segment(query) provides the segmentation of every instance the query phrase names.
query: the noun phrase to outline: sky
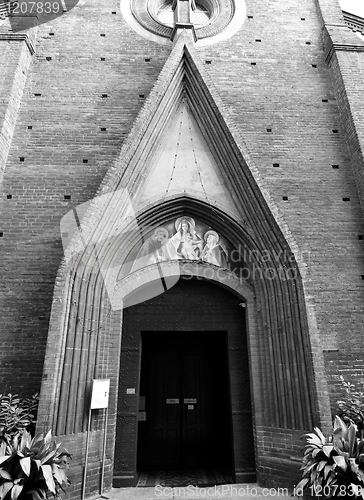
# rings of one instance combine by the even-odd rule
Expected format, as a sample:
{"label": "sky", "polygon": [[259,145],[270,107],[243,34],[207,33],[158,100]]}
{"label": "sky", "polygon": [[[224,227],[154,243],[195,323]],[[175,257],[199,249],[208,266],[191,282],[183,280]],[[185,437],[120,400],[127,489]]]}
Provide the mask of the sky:
{"label": "sky", "polygon": [[355,14],[359,16],[364,17],[364,0],[339,0],[340,5],[342,9],[342,10]]}

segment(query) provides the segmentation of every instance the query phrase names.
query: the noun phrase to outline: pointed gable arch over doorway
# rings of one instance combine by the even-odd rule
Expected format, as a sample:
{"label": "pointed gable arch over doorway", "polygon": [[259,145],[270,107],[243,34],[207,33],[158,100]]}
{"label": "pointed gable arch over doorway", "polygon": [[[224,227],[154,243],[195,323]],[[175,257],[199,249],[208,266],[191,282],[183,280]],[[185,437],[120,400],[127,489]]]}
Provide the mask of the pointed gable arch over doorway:
{"label": "pointed gable arch over doorway", "polygon": [[[106,484],[111,484],[114,452],[120,353],[122,338],[122,299],[142,285],[161,277],[181,275],[181,261],[172,260],[125,277],[122,288],[118,270],[133,247],[149,235],[153,228],[171,223],[179,217],[190,217],[200,221],[230,242],[246,272],[238,277],[230,268],[219,274],[213,265],[187,259],[185,271],[199,277],[207,268],[211,276],[209,280],[238,294],[247,309],[248,318],[249,358],[252,388],[255,453],[258,481],[268,481],[272,473],[286,485],[299,469],[291,458],[297,457],[301,446],[299,439],[303,431],[318,423],[325,424],[330,417],[321,352],[316,333],[312,311],[304,292],[305,267],[289,230],[270,198],[232,121],[229,117],[187,34],[181,34],[157,82],[139,115],[115,165],[111,168],[82,220],[81,231],[73,238],[57,277],[44,370],[39,416],[40,428],[53,427],[66,445],[70,442],[79,448],[74,463],[82,465],[90,384],[93,378],[110,378],[111,383],[107,454]],[[198,134],[186,131],[190,114],[191,129],[199,130],[199,143],[193,146],[200,155],[195,164],[176,161],[170,168],[169,184],[167,170],[158,170],[166,135],[179,123],[189,138]],[[98,472],[103,431],[102,414],[93,416],[91,446],[94,470]],[[196,178],[194,188],[181,186],[183,168],[187,179]],[[136,389],[130,396],[130,407],[136,416],[138,402]],[[150,198],[145,194],[159,178],[163,181]],[[125,218],[128,202],[133,208],[130,224]],[[115,307],[114,294],[120,287],[124,291]],[[185,112],[184,118],[176,122],[176,116]]]}

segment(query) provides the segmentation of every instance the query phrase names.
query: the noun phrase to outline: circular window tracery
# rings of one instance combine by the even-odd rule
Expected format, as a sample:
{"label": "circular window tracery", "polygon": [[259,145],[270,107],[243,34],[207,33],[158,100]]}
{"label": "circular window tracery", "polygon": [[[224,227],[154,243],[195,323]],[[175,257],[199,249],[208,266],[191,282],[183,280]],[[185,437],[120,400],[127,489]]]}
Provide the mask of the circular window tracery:
{"label": "circular window tracery", "polygon": [[[210,10],[205,6],[200,3],[196,2],[196,8],[192,11],[191,16],[191,21],[197,29],[206,25],[210,23],[211,14]],[[160,6],[157,12],[156,17],[158,21],[162,24],[167,26],[173,28],[174,23],[173,0],[167,0]]]}
{"label": "circular window tracery", "polygon": [[[239,30],[245,20],[246,14],[246,9],[245,0],[197,0],[191,12],[191,22],[194,26],[197,41],[197,45],[206,45],[229,38]],[[127,23],[138,33],[143,36],[158,43],[167,44],[171,43],[174,24],[173,0],[121,0],[121,10]]]}

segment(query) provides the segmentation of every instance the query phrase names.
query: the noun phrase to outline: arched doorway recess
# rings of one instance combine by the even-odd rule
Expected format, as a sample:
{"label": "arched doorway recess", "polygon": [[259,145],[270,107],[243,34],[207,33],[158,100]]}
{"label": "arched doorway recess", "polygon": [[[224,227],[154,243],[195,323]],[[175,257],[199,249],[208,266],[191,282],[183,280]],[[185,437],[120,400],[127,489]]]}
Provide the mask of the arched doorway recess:
{"label": "arched doorway recess", "polygon": [[[263,483],[273,470],[277,478],[281,467],[299,475],[298,466],[293,460],[300,455],[302,432],[311,428],[313,421],[318,421],[316,387],[314,382],[312,356],[301,277],[287,243],[270,238],[263,242],[259,239],[254,228],[199,200],[183,195],[152,206],[137,216],[138,227],[117,236],[106,243],[99,254],[100,268],[91,253],[81,255],[67,278],[67,299],[65,303],[56,303],[58,318],[63,318],[61,328],[56,324],[49,337],[49,351],[53,355],[46,360],[45,375],[49,377],[44,384],[42,403],[46,405],[41,417],[44,428],[51,421],[65,444],[78,442],[81,450],[84,445],[89,388],[93,378],[111,378],[110,419],[107,444],[107,465],[106,480],[111,483],[114,467],[120,356],[122,345],[123,301],[142,287],[162,277],[166,284],[177,275],[200,277],[229,290],[246,304],[246,316],[249,362],[251,379],[252,415],[257,479]],[[155,227],[169,224],[187,214],[225,237],[238,252],[247,274],[240,275],[230,269],[192,260],[173,260],[152,264],[118,279],[120,266],[138,242],[144,241]],[[91,451],[97,456],[103,433],[103,416],[94,414],[92,425]],[[128,406],[135,414],[135,426],[139,406],[138,393],[128,394]],[[125,477],[122,484],[136,484],[135,470],[125,462]],[[237,467],[235,473],[236,481],[244,480],[245,472]],[[281,472],[282,482],[287,476],[287,472]],[[96,459],[95,468],[100,467]]]}
{"label": "arched doorway recess", "polygon": [[[252,227],[239,224],[225,213],[220,212],[197,200],[183,197],[183,208],[180,197],[166,202],[158,213],[153,206],[139,218],[140,227],[150,230],[150,223],[155,227],[174,219],[186,213],[209,224],[232,242],[244,264],[247,274],[239,277],[233,272],[194,262],[164,262],[136,272],[120,281],[115,287],[115,292],[122,288],[129,297],[142,286],[154,281],[161,275],[166,279],[176,276],[176,264],[179,269],[178,274],[205,277],[233,291],[246,300],[248,318],[249,358],[251,372],[257,470],[258,477],[264,477],[264,470],[276,467],[277,461],[287,469],[298,469],[298,464],[291,461],[300,453],[302,430],[310,428],[316,414],[316,402],[312,390],[314,384],[310,342],[306,317],[301,279],[296,263],[287,244],[283,248],[272,242],[272,247],[265,246],[266,242],[259,242]],[[244,480],[244,473],[235,469],[236,480]],[[285,448],[285,442],[290,442],[291,449]],[[270,447],[278,451],[269,452]],[[115,322],[122,321],[120,316]]]}
{"label": "arched doorway recess", "polygon": [[[138,472],[147,470],[196,469],[222,469],[233,477],[238,476],[238,482],[250,482],[256,480],[249,375],[249,362],[245,313],[245,301],[240,297],[206,279],[185,275],[168,291],[147,301],[124,310],[119,386],[117,429],[114,474],[114,486],[123,486],[136,480]],[[135,390],[140,400],[136,413],[132,398],[127,395]]]}

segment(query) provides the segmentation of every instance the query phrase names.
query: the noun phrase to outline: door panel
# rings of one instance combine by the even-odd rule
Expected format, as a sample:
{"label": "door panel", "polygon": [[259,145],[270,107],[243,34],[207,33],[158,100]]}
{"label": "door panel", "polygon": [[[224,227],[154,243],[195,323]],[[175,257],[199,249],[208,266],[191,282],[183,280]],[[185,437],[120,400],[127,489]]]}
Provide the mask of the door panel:
{"label": "door panel", "polygon": [[148,456],[153,458],[152,467],[158,467],[164,463],[170,463],[172,467],[178,467],[180,456],[180,447],[181,443],[180,436],[180,403],[176,404],[167,402],[167,400],[179,399],[181,381],[180,360],[177,354],[169,353],[166,355],[155,353],[150,358],[150,385],[146,401],[146,405],[148,424]]}
{"label": "door panel", "polygon": [[[138,455],[140,468],[159,469],[192,468],[229,466],[230,443],[231,439],[226,357],[226,348],[223,334],[219,335],[220,341],[216,341],[216,335],[209,338],[188,334],[183,337],[172,333],[158,341],[158,335],[149,335],[149,340],[143,340],[143,352],[141,394],[146,396],[146,422],[141,422],[139,426],[144,426],[140,433],[141,440]],[[223,447],[220,446],[222,435],[224,439]]]}
{"label": "door panel", "polygon": [[182,434],[182,462],[188,467],[201,467],[210,465],[211,455],[209,452],[209,443],[214,441],[214,430],[215,419],[212,393],[214,386],[211,367],[211,360],[208,353],[199,352],[199,353],[188,355],[182,357],[182,384],[183,398],[192,399],[196,399],[196,404],[183,403],[181,432]]}

